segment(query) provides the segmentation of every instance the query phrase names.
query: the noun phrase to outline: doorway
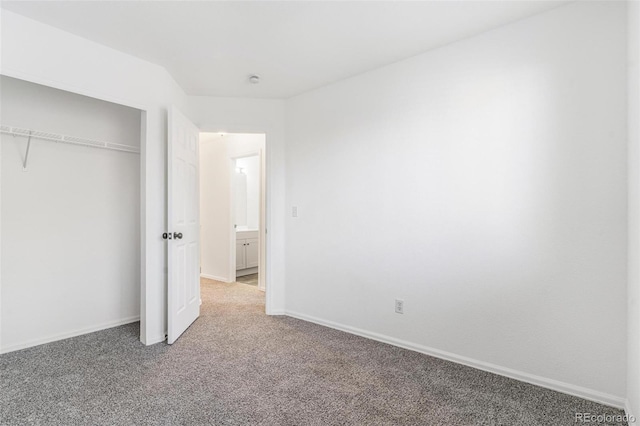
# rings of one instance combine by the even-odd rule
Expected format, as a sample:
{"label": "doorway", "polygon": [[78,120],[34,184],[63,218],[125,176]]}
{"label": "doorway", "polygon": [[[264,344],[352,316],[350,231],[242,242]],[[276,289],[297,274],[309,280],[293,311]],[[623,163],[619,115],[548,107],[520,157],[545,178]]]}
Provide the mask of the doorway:
{"label": "doorway", "polygon": [[263,133],[200,133],[200,206],[201,236],[201,278],[227,283],[237,283],[254,287],[263,292],[267,290],[266,269],[266,230],[265,226],[266,201],[265,184],[266,168],[265,153],[267,136]]}
{"label": "doorway", "polygon": [[261,202],[262,186],[262,170],[260,150],[256,150],[232,158],[232,182],[231,186],[232,218],[231,222],[235,232],[235,238],[231,238],[230,253],[235,254],[235,261],[231,262],[230,269],[235,275],[234,281],[250,285],[255,285],[260,290],[265,291],[265,282],[260,278],[265,276],[260,273],[260,242],[261,238],[260,229],[264,229],[264,219],[262,214],[264,207]]}

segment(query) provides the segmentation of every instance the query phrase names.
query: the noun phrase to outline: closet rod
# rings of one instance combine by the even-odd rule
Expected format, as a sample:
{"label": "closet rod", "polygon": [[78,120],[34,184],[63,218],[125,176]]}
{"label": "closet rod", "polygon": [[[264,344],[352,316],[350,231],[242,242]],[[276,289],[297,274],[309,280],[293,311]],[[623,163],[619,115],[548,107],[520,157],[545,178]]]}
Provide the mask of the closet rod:
{"label": "closet rod", "polygon": [[90,147],[106,149],[124,152],[140,154],[140,148],[127,145],[108,142],[97,141],[89,139],[70,136],[22,128],[3,125],[0,125],[0,133],[43,140]]}

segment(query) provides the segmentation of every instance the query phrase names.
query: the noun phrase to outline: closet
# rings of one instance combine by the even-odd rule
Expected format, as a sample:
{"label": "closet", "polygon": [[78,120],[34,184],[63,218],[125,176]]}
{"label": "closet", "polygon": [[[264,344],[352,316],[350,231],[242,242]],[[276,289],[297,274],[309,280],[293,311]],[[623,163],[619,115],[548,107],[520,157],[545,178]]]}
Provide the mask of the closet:
{"label": "closet", "polygon": [[141,111],[131,108],[3,76],[0,80],[1,124],[0,205],[1,351],[6,352],[136,321],[140,314],[140,159]]}

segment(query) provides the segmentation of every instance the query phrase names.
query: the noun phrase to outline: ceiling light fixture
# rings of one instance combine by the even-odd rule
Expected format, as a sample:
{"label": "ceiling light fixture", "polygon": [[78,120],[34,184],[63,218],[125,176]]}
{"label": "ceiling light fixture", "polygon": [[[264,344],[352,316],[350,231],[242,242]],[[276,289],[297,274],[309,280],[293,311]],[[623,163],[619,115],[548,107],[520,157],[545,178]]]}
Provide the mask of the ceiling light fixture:
{"label": "ceiling light fixture", "polygon": [[258,84],[260,81],[260,76],[254,74],[249,77],[249,82],[253,84]]}

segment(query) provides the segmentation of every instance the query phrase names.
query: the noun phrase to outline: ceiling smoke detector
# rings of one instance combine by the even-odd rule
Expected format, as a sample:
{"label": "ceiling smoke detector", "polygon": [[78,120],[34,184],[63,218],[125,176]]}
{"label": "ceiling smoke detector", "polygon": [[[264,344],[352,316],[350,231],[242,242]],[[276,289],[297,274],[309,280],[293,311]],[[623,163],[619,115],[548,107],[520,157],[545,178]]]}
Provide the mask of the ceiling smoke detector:
{"label": "ceiling smoke detector", "polygon": [[253,84],[258,84],[260,81],[260,76],[254,74],[249,77],[249,82]]}

